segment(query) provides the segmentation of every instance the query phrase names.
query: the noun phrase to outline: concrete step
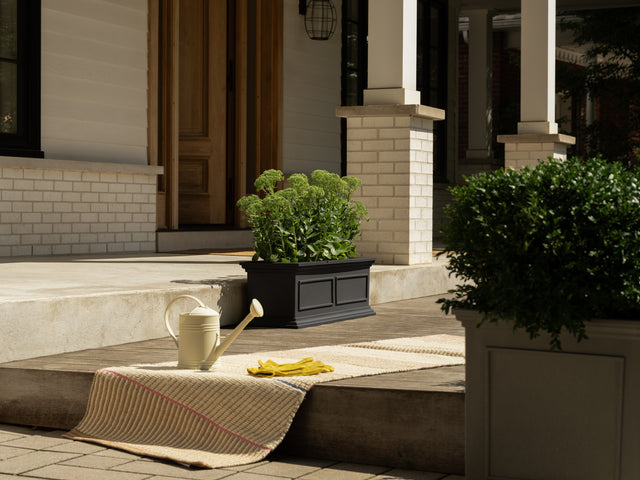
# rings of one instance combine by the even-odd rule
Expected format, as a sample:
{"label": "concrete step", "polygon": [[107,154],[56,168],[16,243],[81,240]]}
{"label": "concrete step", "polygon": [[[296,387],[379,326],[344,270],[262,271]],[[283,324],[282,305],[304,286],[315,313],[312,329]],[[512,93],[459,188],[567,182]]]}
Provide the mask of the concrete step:
{"label": "concrete step", "polygon": [[[279,450],[292,455],[451,473],[462,473],[464,466],[464,367],[458,366],[356,378],[318,384],[312,388],[295,418],[290,431]],[[173,340],[164,338],[0,364],[0,422],[68,429],[76,425],[82,418],[88,398],[93,374],[98,368],[144,362],[175,361],[177,354]],[[463,329],[455,319],[442,313],[435,301],[439,296],[388,303],[375,306],[377,315],[303,329],[252,329],[244,331],[225,354],[244,353],[412,336],[439,334],[463,335]]]}
{"label": "concrete step", "polygon": [[[159,338],[166,335],[163,319],[166,306],[178,295],[193,295],[221,313],[221,326],[234,325],[246,315],[248,307],[246,295],[246,274],[238,262],[251,259],[245,255],[227,254],[192,255],[182,254],[155,254],[131,256],[92,256],[17,258],[3,259],[0,263],[3,273],[0,282],[0,363],[42,356]],[[370,296],[372,305],[447,292],[456,282],[448,276],[443,260],[430,265],[406,266],[374,265],[371,270]]]}
{"label": "concrete step", "polygon": [[[397,374],[382,375],[374,385],[365,378],[319,384],[313,387],[296,415],[289,431],[278,451],[288,455],[367,464],[375,464],[410,469],[461,474],[464,470],[464,367],[454,366]],[[13,399],[0,398],[0,422],[33,426],[42,426],[68,430],[79,423],[84,413],[94,373],[58,371],[54,374],[41,370],[0,368],[0,378],[4,388],[11,388]],[[414,383],[403,387],[397,384],[408,379]],[[378,381],[386,381],[388,385],[381,385]]]}
{"label": "concrete step", "polygon": [[355,463],[386,465],[406,469],[464,474],[464,366],[453,366],[411,372],[383,375],[373,381],[369,377],[321,384],[313,387],[298,412],[280,449],[290,455],[337,460]]}

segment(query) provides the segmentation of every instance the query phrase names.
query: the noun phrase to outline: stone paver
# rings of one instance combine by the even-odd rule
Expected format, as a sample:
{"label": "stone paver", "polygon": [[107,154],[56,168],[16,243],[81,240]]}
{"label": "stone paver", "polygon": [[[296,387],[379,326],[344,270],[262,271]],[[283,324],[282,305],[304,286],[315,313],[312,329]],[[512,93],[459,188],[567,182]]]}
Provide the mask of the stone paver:
{"label": "stone paver", "polygon": [[440,473],[416,471],[399,469],[395,469],[381,475],[375,476],[376,480],[440,480],[444,478],[449,480],[459,479],[463,477],[450,476]]}
{"label": "stone paver", "polygon": [[68,480],[146,480],[150,476],[142,474],[137,474],[126,472],[120,472],[111,470],[95,469],[54,464],[29,472],[29,475],[43,479]]}
{"label": "stone paver", "polygon": [[34,435],[30,436],[25,436],[3,442],[3,446],[22,448],[37,450],[48,450],[52,447],[58,446],[69,442],[65,439],[60,437],[59,438],[41,435]]}
{"label": "stone paver", "polygon": [[229,477],[225,477],[225,480],[276,480],[291,479],[296,477],[287,477],[266,475],[247,472],[243,472],[236,473]]}
{"label": "stone paver", "polygon": [[107,449],[104,447],[89,443],[72,441],[73,440],[66,440],[64,443],[47,448],[47,450],[52,451],[72,453],[89,454],[96,453]]}
{"label": "stone paver", "polygon": [[27,472],[35,469],[41,467],[58,463],[76,456],[75,454],[52,452],[34,450],[24,455],[9,458],[0,462],[0,473],[11,474],[18,474]]}
{"label": "stone paver", "polygon": [[127,472],[176,478],[184,480],[204,480],[224,478],[233,474],[233,471],[225,471],[221,469],[193,469],[185,468],[176,464],[158,461],[152,462],[138,460],[119,465],[112,469]]}
{"label": "stone paver", "polygon": [[6,446],[0,444],[0,461],[6,460],[6,459],[23,455],[31,451],[25,449]]}
{"label": "stone paver", "polygon": [[338,464],[304,475],[300,478],[307,480],[364,480],[372,478],[389,470],[389,468],[380,466],[363,465],[348,463],[338,463]]}
{"label": "stone paver", "polygon": [[21,437],[19,436],[21,435],[10,432],[0,432],[0,443],[16,439]]}
{"label": "stone paver", "polygon": [[[110,469],[131,461],[131,460],[124,458],[112,457],[97,455],[93,455],[85,455],[60,463],[63,465],[100,469]],[[82,443],[81,441],[76,443]]]}
{"label": "stone paver", "polygon": [[269,462],[254,468],[247,469],[246,472],[255,474],[270,475],[278,477],[289,477],[298,478],[334,464],[335,462],[323,460],[287,459]]}
{"label": "stone paver", "polygon": [[0,424],[0,480],[36,478],[43,480],[215,480],[281,480],[286,479],[321,480],[464,480],[464,477],[439,473],[404,470],[372,465],[362,465],[309,458],[275,457],[254,464],[218,469],[193,469],[169,462],[139,457],[131,454],[83,442],[76,442],[62,437],[63,432]]}
{"label": "stone paver", "polygon": [[[132,460],[140,459],[141,457],[137,456],[137,455],[122,451],[114,449],[105,449],[95,453],[93,456],[101,456],[118,458]],[[81,441],[77,443],[82,443]]]}

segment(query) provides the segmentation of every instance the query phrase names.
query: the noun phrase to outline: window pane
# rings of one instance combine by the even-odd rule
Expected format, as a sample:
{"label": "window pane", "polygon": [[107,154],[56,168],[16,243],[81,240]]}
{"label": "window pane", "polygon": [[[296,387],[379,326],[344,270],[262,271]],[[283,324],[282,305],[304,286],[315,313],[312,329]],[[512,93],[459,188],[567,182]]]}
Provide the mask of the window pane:
{"label": "window pane", "polygon": [[0,133],[6,133],[17,134],[17,67],[15,63],[0,62]]}
{"label": "window pane", "polygon": [[0,57],[7,59],[17,59],[17,0],[0,0]]}
{"label": "window pane", "polygon": [[435,47],[437,48],[439,44],[440,26],[441,21],[440,20],[439,11],[436,7],[431,7],[430,12],[430,38],[431,48]]}

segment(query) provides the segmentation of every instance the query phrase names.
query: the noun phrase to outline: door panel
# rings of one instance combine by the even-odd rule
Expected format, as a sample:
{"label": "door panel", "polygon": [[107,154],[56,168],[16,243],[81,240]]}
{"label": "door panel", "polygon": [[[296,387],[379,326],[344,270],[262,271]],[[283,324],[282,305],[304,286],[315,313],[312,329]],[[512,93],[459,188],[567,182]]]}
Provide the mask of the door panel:
{"label": "door panel", "polygon": [[227,4],[226,0],[181,0],[179,10],[179,199],[179,212],[180,224],[225,224],[226,216],[227,152],[226,148],[227,48]]}
{"label": "door panel", "polygon": [[186,193],[198,195],[207,193],[208,189],[209,165],[209,157],[189,157],[183,156],[181,159],[181,164],[179,184],[180,191]]}
{"label": "door panel", "polygon": [[180,127],[180,136],[207,137],[208,133],[207,113],[208,109],[208,94],[209,36],[206,13],[207,5],[201,0],[181,1],[180,16],[179,67],[180,97],[179,109]]}

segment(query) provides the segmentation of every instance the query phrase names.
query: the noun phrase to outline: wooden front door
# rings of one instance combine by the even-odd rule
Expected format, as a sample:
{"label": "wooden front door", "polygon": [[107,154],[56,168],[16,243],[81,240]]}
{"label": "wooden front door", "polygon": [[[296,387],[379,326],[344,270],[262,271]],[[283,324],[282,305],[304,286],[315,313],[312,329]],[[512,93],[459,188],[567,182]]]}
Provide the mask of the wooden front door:
{"label": "wooden front door", "polygon": [[150,41],[149,46],[149,162],[166,168],[158,183],[157,221],[159,229],[175,230],[188,225],[217,225],[243,226],[243,220],[235,208],[236,199],[251,191],[255,178],[267,168],[279,168],[281,160],[282,86],[282,32],[283,0],[149,0]]}
{"label": "wooden front door", "polygon": [[179,4],[179,106],[178,125],[179,139],[178,146],[179,224],[224,224],[226,220],[227,152],[227,112],[226,108],[227,100],[227,0],[181,0]]}

